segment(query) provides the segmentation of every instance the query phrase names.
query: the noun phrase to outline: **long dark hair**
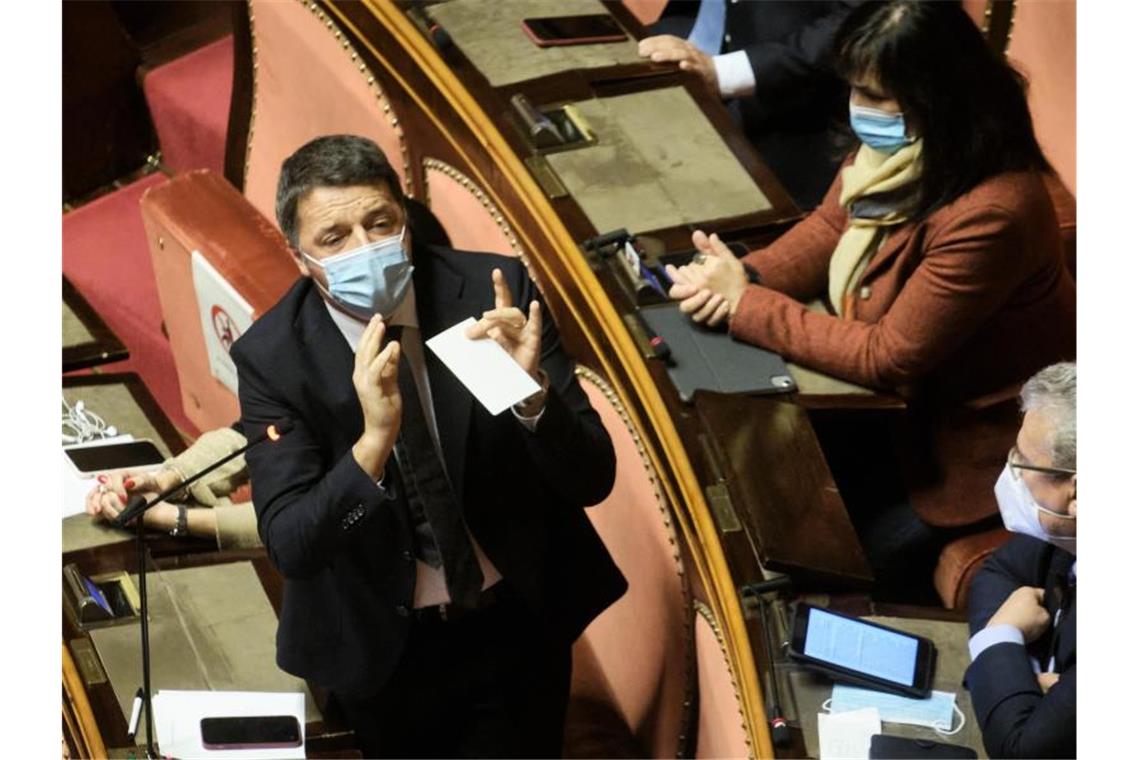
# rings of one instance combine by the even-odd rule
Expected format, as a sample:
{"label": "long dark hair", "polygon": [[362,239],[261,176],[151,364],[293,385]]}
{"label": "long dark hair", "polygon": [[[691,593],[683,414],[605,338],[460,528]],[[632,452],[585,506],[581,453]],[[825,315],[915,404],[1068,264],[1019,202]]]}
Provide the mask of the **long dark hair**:
{"label": "long dark hair", "polygon": [[915,216],[920,218],[965,193],[984,180],[1005,171],[1051,169],[1035,137],[1025,93],[1025,78],[988,47],[978,28],[957,2],[924,2],[917,0],[893,0],[864,3],[849,15],[837,33],[834,51],[837,72],[851,83],[869,74],[901,105],[909,127],[924,139],[922,172],[915,204]]}

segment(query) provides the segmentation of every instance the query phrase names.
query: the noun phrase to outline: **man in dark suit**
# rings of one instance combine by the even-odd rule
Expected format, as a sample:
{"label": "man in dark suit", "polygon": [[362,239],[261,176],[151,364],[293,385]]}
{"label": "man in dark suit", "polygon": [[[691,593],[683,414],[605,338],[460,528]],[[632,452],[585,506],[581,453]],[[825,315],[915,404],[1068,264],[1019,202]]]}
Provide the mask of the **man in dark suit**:
{"label": "man in dark suit", "polygon": [[[278,186],[277,217],[304,276],[233,345],[244,431],[251,436],[279,417],[293,420],[292,433],[247,453],[259,534],[286,582],[277,638],[278,665],[333,692],[367,756],[558,756],[569,685],[571,643],[591,620],[623,593],[626,584],[582,510],[602,500],[612,487],[616,461],[608,435],[577,383],[572,366],[524,268],[516,259],[425,245],[413,240],[397,176],[374,142],[350,135],[314,139],[284,161]],[[423,344],[426,339],[469,317],[478,318],[468,337],[490,336],[536,381],[542,390],[501,415],[491,416]]]}
{"label": "man in dark suit", "polygon": [[965,675],[988,754],[994,757],[1076,757],[1076,366],[1070,362],[1049,366],[1032,377],[1022,389],[1023,425],[995,490],[1006,527],[1017,534],[988,559],[972,583],[969,604],[971,664]]}
{"label": "man in dark suit", "polygon": [[671,0],[653,29],[656,34],[639,42],[639,53],[655,61],[676,61],[682,69],[696,71],[713,94],[727,100],[729,108],[768,165],[782,181],[798,205],[809,210],[821,201],[835,175],[845,150],[834,144],[830,131],[833,121],[846,122],[846,86],[831,67],[832,43],[842,21],[859,2],[855,0],[738,2],[731,0],[702,0],[698,2]]}

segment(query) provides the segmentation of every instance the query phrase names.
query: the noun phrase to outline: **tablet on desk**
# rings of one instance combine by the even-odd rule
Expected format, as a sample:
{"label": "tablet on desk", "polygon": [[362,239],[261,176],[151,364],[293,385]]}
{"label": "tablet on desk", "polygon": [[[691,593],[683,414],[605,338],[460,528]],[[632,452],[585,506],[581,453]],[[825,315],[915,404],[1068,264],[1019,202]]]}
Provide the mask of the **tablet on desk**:
{"label": "tablet on desk", "polygon": [[695,390],[705,390],[724,393],[765,394],[794,392],[797,388],[783,359],[775,353],[735,340],[724,329],[710,329],[696,324],[673,303],[640,309],[639,313],[651,329],[668,343],[672,359],[666,370],[684,402],[691,403]]}

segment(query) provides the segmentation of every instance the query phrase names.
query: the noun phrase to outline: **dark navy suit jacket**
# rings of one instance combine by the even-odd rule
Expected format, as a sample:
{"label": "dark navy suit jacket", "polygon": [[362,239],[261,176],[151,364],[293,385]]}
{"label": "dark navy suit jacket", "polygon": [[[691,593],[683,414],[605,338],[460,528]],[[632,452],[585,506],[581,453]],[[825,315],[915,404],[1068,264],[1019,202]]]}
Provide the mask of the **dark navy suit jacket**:
{"label": "dark navy suit jacket", "polygon": [[[1040,638],[1026,647],[1011,643],[997,644],[986,649],[967,669],[966,680],[987,751],[993,757],[1076,757],[1076,586],[1068,582],[1075,556],[1052,545],[1024,535],[1017,535],[988,558],[971,585],[969,604],[970,635],[982,629],[1008,596],[1020,586],[1043,587],[1050,620],[1061,619]],[[1055,656],[1055,669],[1061,679],[1043,695],[1026,654],[1033,655],[1044,666]]]}
{"label": "dark navy suit jacket", "polygon": [[[415,573],[412,532],[396,469],[395,488],[381,490],[353,459],[351,447],[363,431],[362,411],[351,381],[354,355],[309,278],[302,278],[234,344],[231,354],[238,369],[242,425],[248,437],[280,417],[292,418],[296,427],[276,444],[255,447],[247,455],[259,531],[272,562],[286,578],[277,638],[279,667],[334,691],[362,697],[379,690],[398,662],[409,632]],[[598,613],[622,595],[627,585],[582,510],[601,501],[612,489],[616,459],[608,434],[577,383],[572,362],[562,351],[554,322],[544,308],[542,366],[552,382],[546,408],[533,434],[508,412],[492,417],[429,350],[424,350],[446,469],[471,532],[510,586],[522,595],[540,623],[535,633],[571,642]],[[413,254],[418,320],[424,339],[494,306],[491,269],[501,267],[517,305],[540,297],[518,259],[417,245]]]}

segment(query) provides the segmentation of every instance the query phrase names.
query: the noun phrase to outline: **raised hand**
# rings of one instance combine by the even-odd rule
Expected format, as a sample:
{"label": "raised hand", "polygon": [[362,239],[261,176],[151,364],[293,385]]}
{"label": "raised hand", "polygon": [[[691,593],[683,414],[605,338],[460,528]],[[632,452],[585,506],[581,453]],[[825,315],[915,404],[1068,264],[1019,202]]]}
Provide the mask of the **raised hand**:
{"label": "raised hand", "polygon": [[483,313],[482,318],[467,329],[466,336],[470,339],[489,337],[494,340],[526,371],[541,384],[539,367],[542,345],[542,317],[539,302],[534,300],[529,304],[527,316],[513,304],[513,299],[501,270],[497,268],[492,271],[492,277],[495,299],[495,308]]}
{"label": "raised hand", "polygon": [[398,341],[391,341],[381,350],[386,327],[378,314],[374,315],[366,328],[356,351],[352,379],[361,407],[364,420],[364,432],[353,448],[354,456],[363,469],[376,479],[382,474],[385,462],[396,442],[402,418],[402,400],[398,384],[398,371],[401,349]]}

